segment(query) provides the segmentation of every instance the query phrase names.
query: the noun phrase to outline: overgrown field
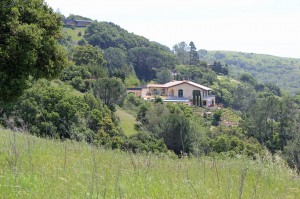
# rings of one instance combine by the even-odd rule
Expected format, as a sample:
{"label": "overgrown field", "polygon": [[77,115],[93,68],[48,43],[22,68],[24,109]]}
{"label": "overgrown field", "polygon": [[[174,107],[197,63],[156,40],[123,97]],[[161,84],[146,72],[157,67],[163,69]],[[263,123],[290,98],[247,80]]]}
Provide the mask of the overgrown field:
{"label": "overgrown field", "polygon": [[123,152],[95,148],[85,143],[40,139],[27,134],[22,134],[0,129],[0,198],[300,198],[300,180],[296,173],[290,169],[278,158],[263,159],[259,158],[255,161],[242,157],[234,158],[222,158],[200,157],[182,159],[143,154],[137,155]]}

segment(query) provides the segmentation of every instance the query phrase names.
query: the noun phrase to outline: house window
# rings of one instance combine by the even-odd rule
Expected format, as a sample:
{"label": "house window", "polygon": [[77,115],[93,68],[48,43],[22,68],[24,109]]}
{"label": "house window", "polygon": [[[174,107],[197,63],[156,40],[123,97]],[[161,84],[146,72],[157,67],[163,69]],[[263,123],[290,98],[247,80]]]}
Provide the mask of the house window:
{"label": "house window", "polygon": [[183,97],[183,90],[181,89],[179,90],[178,91],[178,97]]}
{"label": "house window", "polygon": [[160,93],[158,89],[153,89],[153,95],[160,95]]}

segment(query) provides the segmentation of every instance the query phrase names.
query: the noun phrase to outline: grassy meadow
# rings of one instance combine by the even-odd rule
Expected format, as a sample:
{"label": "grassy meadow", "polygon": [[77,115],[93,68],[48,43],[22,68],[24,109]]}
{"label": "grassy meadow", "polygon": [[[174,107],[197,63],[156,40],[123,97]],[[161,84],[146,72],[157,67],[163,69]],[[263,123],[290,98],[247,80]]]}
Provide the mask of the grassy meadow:
{"label": "grassy meadow", "polygon": [[244,157],[230,158],[223,158],[199,157],[179,159],[161,155],[157,156],[149,154],[131,154],[120,151],[115,151],[95,148],[85,143],[74,142],[70,141],[62,142],[58,140],[41,139],[27,134],[16,133],[6,130],[0,129],[0,198],[300,198],[300,180],[296,173],[285,165],[280,159],[276,158],[272,161],[267,158],[254,161]]}
{"label": "grassy meadow", "polygon": [[[63,29],[65,33],[69,36],[71,36],[71,39],[75,42],[77,43],[80,39],[82,39],[85,33],[85,29],[87,28],[83,27],[77,27],[73,29],[69,27],[66,27]],[[79,32],[81,32],[81,36],[80,37]]]}
{"label": "grassy meadow", "polygon": [[122,129],[125,134],[125,135],[129,136],[133,135],[137,133],[136,128],[135,130],[136,119],[135,117],[124,110],[120,108],[118,108],[116,112],[116,115],[119,117],[120,121],[120,125]]}

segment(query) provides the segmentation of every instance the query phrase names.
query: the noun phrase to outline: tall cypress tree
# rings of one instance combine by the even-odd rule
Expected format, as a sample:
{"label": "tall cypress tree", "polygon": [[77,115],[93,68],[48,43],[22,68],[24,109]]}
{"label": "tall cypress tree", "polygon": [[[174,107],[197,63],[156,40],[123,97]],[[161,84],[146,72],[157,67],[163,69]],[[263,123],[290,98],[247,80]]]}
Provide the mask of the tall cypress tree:
{"label": "tall cypress tree", "polygon": [[196,51],[197,49],[193,42],[192,41],[189,43],[190,49],[190,63],[188,64],[193,65],[194,65],[198,66],[199,64],[199,56],[197,51]]}

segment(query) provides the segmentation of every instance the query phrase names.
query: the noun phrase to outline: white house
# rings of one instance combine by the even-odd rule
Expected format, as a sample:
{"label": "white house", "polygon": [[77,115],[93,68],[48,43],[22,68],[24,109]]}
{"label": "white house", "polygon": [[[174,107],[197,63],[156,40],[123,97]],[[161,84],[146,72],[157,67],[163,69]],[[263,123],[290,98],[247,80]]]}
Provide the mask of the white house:
{"label": "white house", "polygon": [[161,97],[165,102],[180,102],[187,103],[191,105],[207,107],[215,107],[215,96],[211,95],[210,94],[211,89],[205,86],[186,80],[181,81],[172,81],[165,84],[148,84],[147,86],[134,88],[128,88],[126,93],[133,93],[138,96],[146,100],[149,99],[153,99],[157,96]]}

